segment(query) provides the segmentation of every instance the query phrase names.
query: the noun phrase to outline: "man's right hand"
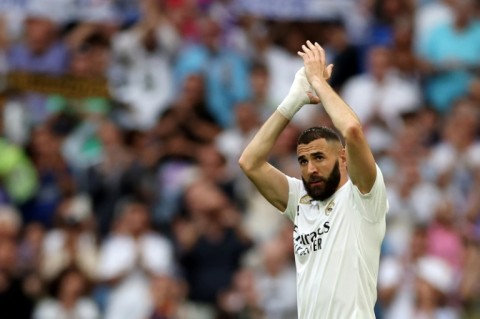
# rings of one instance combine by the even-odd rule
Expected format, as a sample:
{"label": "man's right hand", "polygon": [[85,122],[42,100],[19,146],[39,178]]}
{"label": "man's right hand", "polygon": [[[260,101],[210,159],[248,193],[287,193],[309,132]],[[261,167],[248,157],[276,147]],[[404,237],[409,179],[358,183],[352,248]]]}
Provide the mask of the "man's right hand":
{"label": "man's right hand", "polygon": [[301,56],[304,62],[306,75],[310,84],[316,81],[327,81],[331,76],[333,69],[333,64],[326,66],[326,57],[324,49],[317,43],[313,44],[309,41],[307,41],[307,44],[302,46],[303,51],[299,51],[297,55]]}

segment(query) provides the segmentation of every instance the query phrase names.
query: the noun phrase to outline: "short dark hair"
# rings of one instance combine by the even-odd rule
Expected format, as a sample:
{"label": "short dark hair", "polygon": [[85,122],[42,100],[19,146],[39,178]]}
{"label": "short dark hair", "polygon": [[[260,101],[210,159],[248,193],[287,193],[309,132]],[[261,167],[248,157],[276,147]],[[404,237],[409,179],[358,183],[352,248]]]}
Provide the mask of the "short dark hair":
{"label": "short dark hair", "polygon": [[67,277],[72,273],[77,274],[81,276],[84,282],[84,286],[81,292],[81,296],[86,296],[90,294],[92,287],[92,283],[83,271],[79,267],[75,265],[71,265],[64,269],[55,277],[52,280],[47,287],[49,294],[56,299],[60,298],[61,288],[62,284]]}
{"label": "short dark hair", "polygon": [[333,141],[339,142],[343,146],[343,141],[341,137],[334,129],[328,127],[322,126],[320,127],[312,127],[307,129],[301,133],[297,141],[297,146],[301,144],[308,144],[313,141],[319,139],[324,139],[328,142]]}

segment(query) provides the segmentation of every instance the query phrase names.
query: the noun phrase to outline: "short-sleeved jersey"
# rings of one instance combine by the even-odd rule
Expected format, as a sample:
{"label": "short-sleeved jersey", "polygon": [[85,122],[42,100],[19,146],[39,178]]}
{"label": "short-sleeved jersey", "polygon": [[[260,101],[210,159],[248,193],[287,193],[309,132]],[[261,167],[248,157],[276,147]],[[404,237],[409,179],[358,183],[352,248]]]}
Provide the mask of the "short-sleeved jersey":
{"label": "short-sleeved jersey", "polygon": [[298,306],[299,318],[304,319],[339,318],[344,319],[375,318],[373,309],[377,296],[376,288],[381,244],[385,234],[385,218],[388,208],[387,196],[382,173],[377,165],[376,181],[369,194],[364,194],[349,180],[328,199],[324,201],[313,201],[308,195],[301,180],[288,177],[289,189],[288,205],[284,214],[294,222],[294,231],[293,238],[297,275]]}

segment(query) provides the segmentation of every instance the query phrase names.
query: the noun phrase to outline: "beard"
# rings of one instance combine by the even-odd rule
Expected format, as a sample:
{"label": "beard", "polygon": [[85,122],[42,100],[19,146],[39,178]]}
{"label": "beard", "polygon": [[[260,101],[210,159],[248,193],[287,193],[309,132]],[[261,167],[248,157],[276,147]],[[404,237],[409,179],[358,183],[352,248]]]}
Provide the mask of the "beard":
{"label": "beard", "polygon": [[[314,200],[318,200],[323,201],[327,199],[334,194],[339,184],[341,177],[339,166],[339,161],[337,160],[332,170],[327,178],[321,177],[317,175],[313,175],[309,178],[308,182],[302,178],[303,183],[308,195]],[[311,183],[317,182],[322,181],[324,185],[316,186],[311,186]]]}

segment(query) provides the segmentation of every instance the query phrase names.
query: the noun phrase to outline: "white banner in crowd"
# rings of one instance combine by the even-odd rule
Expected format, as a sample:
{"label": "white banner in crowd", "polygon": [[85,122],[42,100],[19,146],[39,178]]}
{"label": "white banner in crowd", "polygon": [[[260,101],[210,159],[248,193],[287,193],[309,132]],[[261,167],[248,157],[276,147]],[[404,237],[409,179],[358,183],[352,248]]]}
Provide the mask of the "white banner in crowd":
{"label": "white banner in crowd", "polygon": [[235,0],[238,10],[268,19],[279,20],[318,21],[328,21],[340,19],[344,21],[349,36],[352,43],[361,43],[364,41],[366,32],[368,25],[369,16],[364,8],[365,0]]}
{"label": "white banner in crowd", "polygon": [[277,19],[314,20],[322,20],[343,17],[345,13],[355,8],[356,4],[356,0],[261,0],[237,0],[241,8],[247,12],[250,13],[268,18]]}

